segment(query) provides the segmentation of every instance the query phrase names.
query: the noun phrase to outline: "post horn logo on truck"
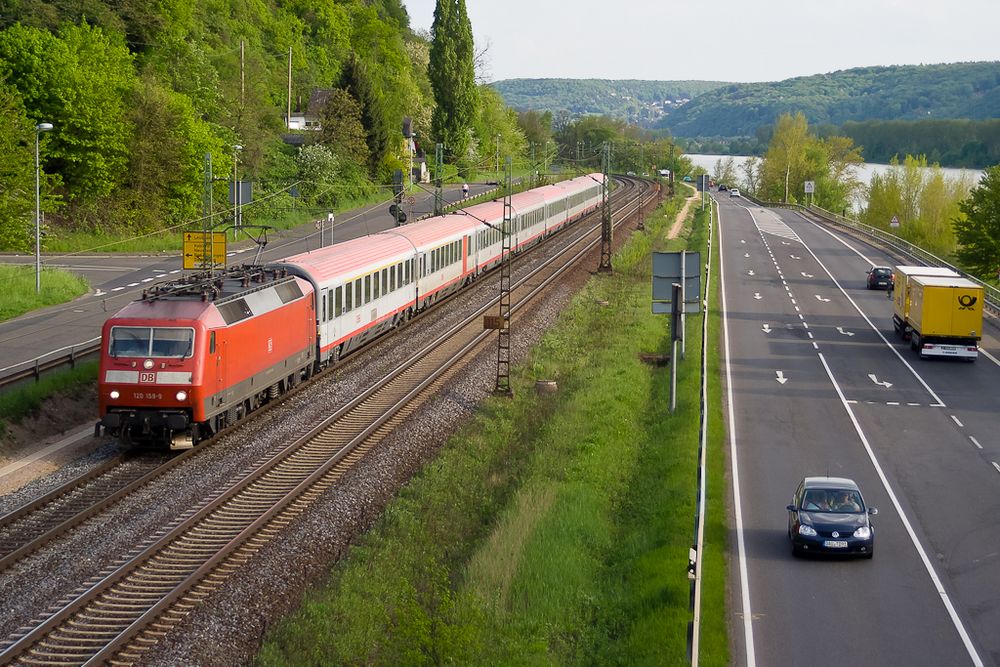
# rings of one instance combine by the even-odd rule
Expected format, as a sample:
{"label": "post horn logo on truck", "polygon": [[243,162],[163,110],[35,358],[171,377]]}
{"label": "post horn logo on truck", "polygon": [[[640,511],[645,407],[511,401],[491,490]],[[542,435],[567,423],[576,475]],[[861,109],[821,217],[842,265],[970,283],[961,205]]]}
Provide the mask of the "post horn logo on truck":
{"label": "post horn logo on truck", "polygon": [[976,296],[966,294],[958,297],[958,300],[960,305],[960,309],[972,310],[977,301],[978,300]]}

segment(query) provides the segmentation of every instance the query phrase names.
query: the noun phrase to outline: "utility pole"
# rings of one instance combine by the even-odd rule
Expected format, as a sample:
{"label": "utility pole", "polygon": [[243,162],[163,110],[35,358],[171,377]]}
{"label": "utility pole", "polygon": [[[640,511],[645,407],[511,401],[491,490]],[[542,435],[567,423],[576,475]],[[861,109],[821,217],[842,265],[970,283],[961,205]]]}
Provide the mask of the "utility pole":
{"label": "utility pole", "polygon": [[603,171],[602,194],[602,227],[601,258],[598,271],[608,273],[612,271],[611,259],[613,232],[609,192],[609,182],[611,151],[610,143],[605,142],[603,148],[603,154],[602,167]]}
{"label": "utility pole", "polygon": [[784,188],[784,203],[788,203],[788,189],[790,170],[790,163],[786,163],[785,187]]}
{"label": "utility pole", "polygon": [[288,58],[287,92],[287,102],[286,125],[286,129],[290,129],[291,102],[292,92],[292,47],[289,47]]}
{"label": "utility pole", "polygon": [[241,39],[240,44],[240,107],[241,115],[245,105],[245,41]]}
{"label": "utility pole", "polygon": [[437,143],[435,153],[434,176],[435,191],[434,196],[434,215],[437,216],[441,215],[443,211],[443,187],[441,173],[443,158],[443,143]]}
{"label": "utility pole", "polygon": [[499,395],[512,396],[509,373],[510,363],[511,262],[511,236],[513,215],[512,202],[512,171],[511,158],[507,157],[505,161],[504,192],[504,212],[502,224],[502,249],[500,279],[500,295],[499,300],[500,316],[498,335],[496,387],[494,393]]}

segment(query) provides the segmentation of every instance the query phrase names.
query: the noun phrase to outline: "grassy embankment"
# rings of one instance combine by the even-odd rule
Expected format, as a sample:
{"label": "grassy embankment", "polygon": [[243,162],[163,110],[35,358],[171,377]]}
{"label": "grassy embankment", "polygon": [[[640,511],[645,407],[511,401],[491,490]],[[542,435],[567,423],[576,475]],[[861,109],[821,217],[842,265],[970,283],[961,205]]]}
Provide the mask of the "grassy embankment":
{"label": "grassy embankment", "polygon": [[[299,610],[274,629],[257,660],[261,665],[388,664],[686,664],[689,585],[686,573],[688,549],[693,541],[699,420],[701,315],[687,317],[687,359],[679,365],[677,413],[669,414],[669,369],[642,363],[640,353],[669,353],[668,318],[650,314],[650,250],[706,249],[705,215],[687,223],[682,239],[667,243],[662,239],[684,200],[676,197],[648,221],[646,234],[635,234],[614,260],[615,274],[594,278],[526,362],[511,371],[515,399],[488,399],[475,421],[452,437],[443,452],[392,501],[377,524],[333,571],[327,586],[310,594]],[[717,360],[713,344],[709,368],[710,439],[701,664],[728,664],[725,610],[723,440]],[[533,394],[535,379],[557,379],[560,392],[548,397]],[[710,340],[717,340],[718,317],[710,316]]]}
{"label": "grassy embankment", "polygon": [[36,294],[36,283],[35,266],[0,264],[0,284],[5,285],[5,289],[0,290],[0,321],[5,321],[34,310],[70,301],[85,293],[90,289],[86,280],[69,272],[57,269],[43,268],[41,276],[41,292]]}

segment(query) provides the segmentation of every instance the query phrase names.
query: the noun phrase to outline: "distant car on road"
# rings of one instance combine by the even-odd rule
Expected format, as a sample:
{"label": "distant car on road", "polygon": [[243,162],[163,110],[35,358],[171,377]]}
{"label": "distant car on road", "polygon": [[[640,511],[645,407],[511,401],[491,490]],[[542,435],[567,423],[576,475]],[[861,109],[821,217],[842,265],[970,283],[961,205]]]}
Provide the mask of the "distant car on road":
{"label": "distant car on road", "polygon": [[686,182],[693,182],[693,178],[689,175],[687,175],[683,177],[683,181]]}
{"label": "distant car on road", "polygon": [[872,266],[867,272],[866,285],[867,289],[892,289],[894,285],[894,277],[892,269],[886,266]]}
{"label": "distant car on road", "polygon": [[725,184],[721,184],[717,187],[720,192],[729,190],[728,189],[728,188]]}
{"label": "distant car on road", "polygon": [[793,554],[797,556],[806,553],[842,554],[872,558],[874,551],[874,529],[869,517],[877,514],[877,508],[866,506],[858,485],[851,479],[832,477],[806,477],[799,484],[793,496],[792,503],[788,505],[788,536],[792,545]]}
{"label": "distant car on road", "polygon": [[729,189],[730,197],[741,197],[740,191],[736,188]]}

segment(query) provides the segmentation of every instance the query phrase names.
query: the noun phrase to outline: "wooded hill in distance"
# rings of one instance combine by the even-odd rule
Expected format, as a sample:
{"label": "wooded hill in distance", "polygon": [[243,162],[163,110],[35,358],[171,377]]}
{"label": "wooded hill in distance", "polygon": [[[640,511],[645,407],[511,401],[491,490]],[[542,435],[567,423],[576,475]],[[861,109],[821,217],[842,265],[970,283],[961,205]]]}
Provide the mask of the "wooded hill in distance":
{"label": "wooded hill in distance", "polygon": [[519,111],[535,110],[552,112],[557,125],[570,119],[589,114],[607,115],[650,128],[671,110],[679,108],[698,96],[730,84],[713,81],[657,81],[589,79],[509,79],[491,84],[502,96],[506,104]]}
{"label": "wooded hill in distance", "polygon": [[[1000,118],[1000,61],[947,64],[859,68],[765,83],[729,83],[714,81],[663,81],[574,79],[509,79],[491,84],[511,107],[520,110],[567,112],[574,116],[603,113],[619,118],[635,117],[641,126],[666,128],[679,137],[712,136],[754,136],[760,126],[771,126],[780,114],[802,111],[811,124],[842,124],[847,121]],[[668,103],[663,116],[648,122],[655,114],[649,107]]]}

